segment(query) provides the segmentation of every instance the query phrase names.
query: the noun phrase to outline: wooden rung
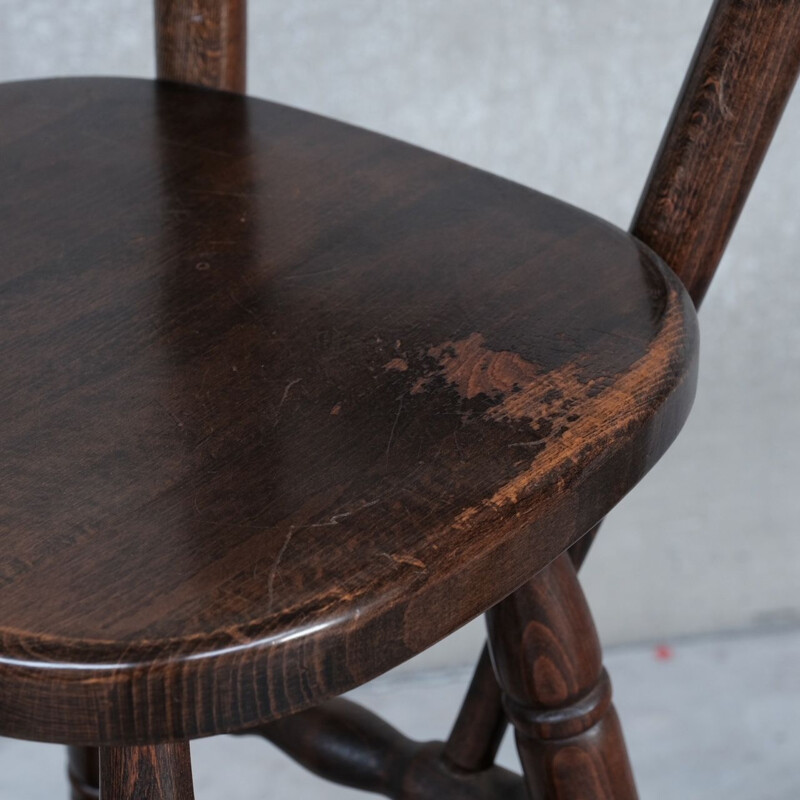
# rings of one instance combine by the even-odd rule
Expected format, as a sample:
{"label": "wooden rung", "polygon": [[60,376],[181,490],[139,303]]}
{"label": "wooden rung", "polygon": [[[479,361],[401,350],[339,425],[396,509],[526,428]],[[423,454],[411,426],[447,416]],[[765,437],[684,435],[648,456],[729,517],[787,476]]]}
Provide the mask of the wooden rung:
{"label": "wooden rung", "polygon": [[496,766],[477,772],[467,772],[453,768],[444,756],[444,744],[440,742],[422,743],[410,740],[383,720],[355,703],[339,698],[248,732],[262,735],[310,771],[332,782],[398,799],[412,797],[422,800],[498,800],[527,800],[521,776]]}

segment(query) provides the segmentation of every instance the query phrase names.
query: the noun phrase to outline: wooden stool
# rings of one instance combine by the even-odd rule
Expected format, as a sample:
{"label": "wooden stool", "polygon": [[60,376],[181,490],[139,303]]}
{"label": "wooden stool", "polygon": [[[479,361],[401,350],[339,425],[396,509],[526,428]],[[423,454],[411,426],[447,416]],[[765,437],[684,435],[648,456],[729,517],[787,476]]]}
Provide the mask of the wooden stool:
{"label": "wooden stool", "polygon": [[[763,0],[717,1],[629,234],[535,191],[377,134],[244,95],[244,2],[156,2],[159,81],[85,78],[0,85],[0,180],[4,189],[0,283],[0,461],[2,465],[0,583],[0,735],[68,744],[73,800],[187,800],[193,796],[188,740],[221,733],[258,733],[327,779],[397,798],[635,798],[636,793],[594,626],[575,574],[604,516],[666,451],[687,417],[695,390],[697,359],[696,305],[702,299],[793,84],[800,61],[800,4]],[[448,742],[411,742],[368,711],[336,696],[399,664],[486,611],[490,635]],[[493,765],[508,719],[515,729],[524,778]]]}

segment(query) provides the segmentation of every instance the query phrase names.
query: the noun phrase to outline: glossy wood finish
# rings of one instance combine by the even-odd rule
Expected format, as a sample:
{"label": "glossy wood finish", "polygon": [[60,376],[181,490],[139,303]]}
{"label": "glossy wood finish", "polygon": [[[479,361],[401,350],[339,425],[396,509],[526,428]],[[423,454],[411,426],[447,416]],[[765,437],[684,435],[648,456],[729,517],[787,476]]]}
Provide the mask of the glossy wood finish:
{"label": "glossy wood finish", "polygon": [[1,88],[0,178],[14,202],[3,209],[2,327],[0,337],[2,492],[2,560],[0,666],[0,732],[10,735],[84,744],[142,743],[236,730],[309,706],[362,682],[420,651],[504,597],[594,525],[654,463],[680,429],[694,393],[696,334],[692,305],[672,273],[631,237],[578,210],[514,184],[384,137],[269,103],[179,86],[138,81],[83,79],[10,85]]}
{"label": "glossy wood finish", "polygon": [[516,730],[517,743],[531,797],[552,800],[634,800],[637,796],[617,714],[612,704],[610,681],[602,665],[600,644],[572,562],[566,552],[532,580],[486,614],[490,644],[498,679],[503,691],[506,714]]}
{"label": "glossy wood finish", "polygon": [[185,742],[134,747],[108,747],[100,749],[100,800],[194,800],[189,745]]}
{"label": "glossy wood finish", "polygon": [[497,800],[526,800],[527,796],[521,777],[488,762],[481,770],[466,771],[454,766],[444,755],[442,742],[421,743],[410,740],[368,710],[344,699],[334,699],[317,708],[296,714],[263,727],[256,732],[271,741],[312,772],[330,781],[399,800]]}
{"label": "glossy wood finish", "polygon": [[646,186],[631,228],[635,236],[659,253],[682,279],[698,306],[706,292],[757,173],[800,70],[800,3],[784,0],[718,0],[714,4]]}
{"label": "glossy wood finish", "polygon": [[246,0],[155,0],[154,8],[156,28],[156,60],[157,76],[162,79],[243,93],[246,86]]}

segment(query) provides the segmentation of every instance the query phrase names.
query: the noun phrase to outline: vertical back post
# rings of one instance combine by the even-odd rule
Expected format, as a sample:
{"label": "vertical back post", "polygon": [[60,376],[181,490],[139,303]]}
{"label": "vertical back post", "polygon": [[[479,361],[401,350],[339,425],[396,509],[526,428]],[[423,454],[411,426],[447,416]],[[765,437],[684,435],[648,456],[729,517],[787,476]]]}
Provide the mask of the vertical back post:
{"label": "vertical back post", "polygon": [[156,57],[158,78],[242,93],[246,87],[246,0],[155,0]]}
{"label": "vertical back post", "polygon": [[682,279],[696,304],[701,302],[719,262],[793,88],[800,66],[800,3],[795,0],[715,0],[633,220],[631,232],[661,256]]}

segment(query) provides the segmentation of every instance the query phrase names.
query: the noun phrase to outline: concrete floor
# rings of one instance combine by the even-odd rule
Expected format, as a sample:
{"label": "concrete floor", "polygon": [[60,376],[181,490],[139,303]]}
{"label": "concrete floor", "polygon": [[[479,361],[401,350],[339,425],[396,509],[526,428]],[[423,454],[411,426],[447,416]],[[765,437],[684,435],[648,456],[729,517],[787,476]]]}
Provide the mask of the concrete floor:
{"label": "concrete floor", "polygon": [[[605,660],[615,684],[616,703],[622,717],[642,798],[686,800],[795,800],[800,792],[800,629],[729,637],[704,637],[656,646],[633,646],[608,650]],[[318,782],[261,740],[219,737],[192,744],[197,800],[280,800],[299,797],[326,800],[354,800],[367,795]],[[409,735],[419,738],[440,738],[446,736],[469,677],[469,670],[386,676],[354,692],[353,697],[379,713]],[[0,739],[0,800],[50,800],[67,796],[62,776],[64,748]],[[511,736],[506,736],[499,761],[517,770],[518,766]]]}

